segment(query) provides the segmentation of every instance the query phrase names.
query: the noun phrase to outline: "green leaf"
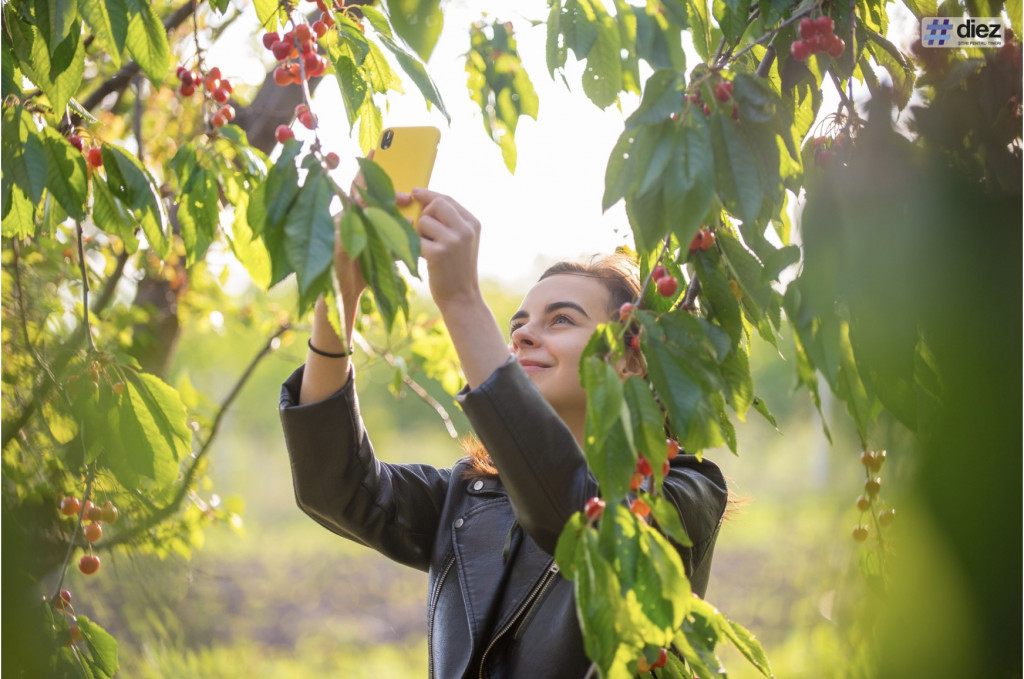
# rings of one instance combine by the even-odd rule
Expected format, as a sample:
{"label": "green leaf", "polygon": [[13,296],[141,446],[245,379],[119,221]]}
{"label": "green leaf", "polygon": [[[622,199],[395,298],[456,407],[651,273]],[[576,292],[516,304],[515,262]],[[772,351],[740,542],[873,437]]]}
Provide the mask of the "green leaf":
{"label": "green leaf", "polygon": [[170,68],[170,51],[166,30],[151,4],[145,0],[129,0],[135,12],[129,22],[125,43],[128,51],[152,82],[157,84],[162,83]]}
{"label": "green leaf", "polygon": [[586,65],[582,78],[583,90],[593,103],[603,109],[615,103],[622,88],[622,72],[619,33],[614,20],[606,16],[597,25],[597,37],[586,58]]}
{"label": "green leaf", "polygon": [[33,203],[24,193],[19,186],[15,185],[11,187],[10,197],[5,200],[3,208],[7,211],[3,214],[2,225],[2,237],[23,238],[34,234],[36,229],[35,224],[35,207]]}
{"label": "green leaf", "polygon": [[445,107],[440,94],[427,72],[423,64],[394,41],[386,36],[380,35],[380,39],[386,48],[394,54],[400,66],[409,76],[420,91],[427,103],[435,105],[450,124],[451,119]]}
{"label": "green leaf", "polygon": [[681,625],[690,607],[691,588],[678,552],[659,532],[641,524],[639,534],[640,557],[637,561],[636,595],[647,618],[662,630],[665,636],[660,640],[646,639],[658,645],[668,645],[674,630]]}
{"label": "green leaf", "polygon": [[367,84],[363,79],[361,73],[353,61],[345,55],[334,61],[334,70],[340,89],[351,132],[358,117],[362,106],[368,95]]}
{"label": "green leaf", "polygon": [[550,3],[550,9],[546,24],[547,28],[545,56],[549,74],[553,79],[555,71],[565,66],[567,55],[566,45],[560,40],[562,33],[562,28],[561,24],[563,12],[560,0],[556,0]]}
{"label": "green leaf", "polygon": [[2,149],[4,184],[12,182],[18,185],[35,205],[40,202],[48,180],[48,157],[43,134],[39,132],[31,114],[20,106],[5,107],[3,112],[2,135],[0,142]]}
{"label": "green leaf", "polygon": [[397,218],[381,208],[370,206],[365,209],[364,213],[393,256],[404,262],[414,276],[418,276],[418,261],[420,253],[420,238],[408,220]]}
{"label": "green leaf", "polygon": [[112,144],[105,144],[102,148],[103,165],[107,174],[107,183],[112,195],[120,200],[132,213],[138,221],[150,246],[159,257],[164,258],[170,256],[171,242],[168,236],[168,220],[158,187],[154,179],[140,162],[120,147]]}
{"label": "green leaf", "polygon": [[284,145],[281,154],[273,166],[269,170],[265,181],[257,186],[248,209],[248,220],[255,236],[261,235],[265,230],[270,231],[280,230],[284,219],[299,191],[298,172],[295,165],[295,159],[302,149],[302,144],[292,138]]}
{"label": "green leaf", "polygon": [[361,255],[367,244],[367,236],[366,229],[363,223],[363,219],[360,215],[358,206],[354,206],[343,211],[340,217],[339,232],[345,250],[351,258],[355,259]]}
{"label": "green leaf", "polygon": [[747,660],[765,677],[773,677],[769,662],[760,644],[752,633],[740,625],[722,616],[720,626],[726,636]]}
{"label": "green leaf", "polygon": [[636,461],[635,453],[626,437],[624,426],[631,426],[628,409],[624,399],[622,382],[612,365],[598,355],[585,357],[581,362],[581,383],[587,391],[587,403],[584,438],[584,451],[589,465],[592,470],[606,500],[610,503],[618,502],[629,491],[629,478]]}
{"label": "green leaf", "polygon": [[374,101],[372,97],[367,97],[364,101],[359,113],[360,122],[359,129],[359,142],[361,150],[366,154],[375,147],[383,131],[383,124],[381,111]]}
{"label": "green leaf", "polygon": [[[21,65],[26,74],[46,95],[55,111],[63,112],[69,100],[80,87],[84,71],[85,50],[83,42],[80,38],[81,28],[73,29],[52,56],[45,41],[34,28],[17,21],[11,21],[8,25],[12,30]],[[16,33],[19,29],[24,31],[20,36]],[[21,54],[25,50],[29,54]]]}
{"label": "green leaf", "polygon": [[655,479],[660,482],[662,465],[667,455],[667,444],[664,427],[664,416],[648,383],[639,377],[629,377],[623,384],[623,394],[629,410],[634,442],[639,454],[646,458],[654,471]]}
{"label": "green leaf", "polygon": [[712,205],[715,197],[714,172],[714,155],[711,142],[711,131],[704,117],[691,115],[684,125],[677,127],[677,151],[668,167],[664,183],[664,209],[670,220],[672,232],[681,243],[689,243],[700,227]]}
{"label": "green leaf", "polygon": [[708,0],[687,0],[686,5],[688,22],[692,29],[691,33],[694,47],[697,52],[704,61],[708,61],[713,54],[713,46],[711,42],[711,21],[709,17]]}
{"label": "green leaf", "polygon": [[[85,22],[94,37],[95,41],[100,45],[114,68],[120,68],[122,62],[121,55],[124,49],[127,25],[125,21],[122,32],[115,32],[115,24],[106,0],[79,0],[80,11]],[[121,21],[126,20],[127,12],[123,12]]]}
{"label": "green leaf", "polygon": [[761,210],[762,202],[765,198],[754,150],[745,131],[732,120],[716,111],[711,116],[712,144],[714,156],[716,186],[723,202],[727,209],[745,222],[754,222]]}
{"label": "green leaf", "polygon": [[275,32],[282,23],[287,20],[287,13],[282,9],[279,0],[253,0],[253,4],[261,27],[265,32]]}
{"label": "green leaf", "polygon": [[750,317],[756,321],[763,317],[771,301],[771,289],[769,281],[765,275],[765,269],[753,254],[728,230],[720,229],[717,233],[717,241],[724,261],[743,294],[741,302]]}
{"label": "green leaf", "polygon": [[113,195],[105,182],[97,181],[92,183],[93,195],[93,203],[91,216],[94,223],[98,228],[107,233],[119,237],[124,244],[126,251],[133,254],[138,250],[139,242],[135,232],[137,222],[134,217],[117,198]]}
{"label": "green leaf", "polygon": [[385,325],[386,332],[390,333],[400,312],[408,318],[408,305],[404,280],[400,276],[388,249],[370,222],[364,222],[368,242],[359,257],[360,266]]}
{"label": "green leaf", "polygon": [[745,3],[740,0],[713,0],[712,5],[713,15],[728,43],[736,43],[742,35],[746,26],[749,9],[749,3]]}
{"label": "green leaf", "polygon": [[43,145],[47,159],[47,189],[54,198],[70,216],[77,220],[83,220],[86,214],[87,184],[84,156],[53,128],[47,126],[42,129]]}
{"label": "green leaf", "polygon": [[234,209],[234,219],[230,234],[230,242],[232,251],[245,268],[255,285],[265,290],[269,287],[271,279],[271,269],[270,256],[264,243],[260,238],[255,236],[248,222],[248,205],[250,199],[248,195],[242,195]]}
{"label": "green leaf", "polygon": [[868,29],[863,28],[868,37],[867,48],[878,64],[882,66],[891,76],[893,95],[893,101],[901,111],[907,106],[914,88],[915,78],[914,68],[899,49],[883,36]]}
{"label": "green leaf", "polygon": [[200,169],[190,177],[178,195],[178,217],[180,232],[186,252],[186,266],[190,266],[201,259],[215,236],[220,214],[219,189],[215,175],[204,169]]}
{"label": "green leaf", "polygon": [[387,0],[388,11],[394,31],[409,44],[424,62],[428,60],[440,35],[443,25],[443,14],[439,6],[439,0]]}
{"label": "green leaf", "polygon": [[332,265],[335,232],[333,219],[330,214],[330,204],[334,195],[332,183],[324,174],[311,171],[286,216],[284,224],[284,251],[288,262],[297,274],[300,295],[306,293],[314,282]]}
{"label": "green leaf", "polygon": [[76,622],[89,649],[89,654],[84,656],[91,669],[99,672],[101,677],[113,677],[119,669],[118,654],[118,646],[116,640],[105,630],[86,616],[81,614],[76,617]]}
{"label": "green leaf", "polygon": [[701,286],[702,307],[708,312],[708,318],[715,322],[725,330],[731,338],[733,347],[738,345],[743,334],[743,322],[740,303],[732,291],[727,274],[716,251],[700,252],[690,258]]}
{"label": "green leaf", "polygon": [[688,537],[679,514],[679,510],[673,502],[663,495],[650,495],[645,498],[651,508],[653,516],[659,529],[666,535],[680,545],[687,547],[693,547],[692,540]]}
{"label": "green leaf", "polygon": [[366,184],[364,193],[369,205],[375,205],[379,207],[391,206],[395,204],[395,191],[390,178],[381,166],[367,158],[357,158],[360,169],[360,172]]}

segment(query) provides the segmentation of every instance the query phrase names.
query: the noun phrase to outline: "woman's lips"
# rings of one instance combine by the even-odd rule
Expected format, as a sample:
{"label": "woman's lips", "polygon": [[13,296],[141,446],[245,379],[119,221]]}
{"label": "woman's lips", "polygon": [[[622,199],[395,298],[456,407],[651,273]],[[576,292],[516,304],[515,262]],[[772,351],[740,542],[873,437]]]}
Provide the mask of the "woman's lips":
{"label": "woman's lips", "polygon": [[536,372],[550,367],[535,361],[527,360],[520,360],[520,363],[524,371],[529,372]]}

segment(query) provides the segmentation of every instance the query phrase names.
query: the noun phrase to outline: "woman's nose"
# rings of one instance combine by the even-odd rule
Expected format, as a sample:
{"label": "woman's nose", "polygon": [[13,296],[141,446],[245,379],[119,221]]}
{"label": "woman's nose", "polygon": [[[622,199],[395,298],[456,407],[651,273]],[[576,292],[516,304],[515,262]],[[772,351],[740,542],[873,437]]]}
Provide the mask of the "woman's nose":
{"label": "woman's nose", "polygon": [[534,347],[537,343],[536,336],[531,332],[529,324],[523,324],[511,333],[510,338],[510,342],[513,348],[521,347]]}

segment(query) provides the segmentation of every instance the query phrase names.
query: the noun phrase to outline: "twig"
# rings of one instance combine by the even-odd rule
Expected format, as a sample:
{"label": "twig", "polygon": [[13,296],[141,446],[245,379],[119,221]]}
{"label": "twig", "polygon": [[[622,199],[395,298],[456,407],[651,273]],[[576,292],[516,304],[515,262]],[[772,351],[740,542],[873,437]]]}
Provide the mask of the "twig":
{"label": "twig", "polygon": [[782,23],[772,31],[768,32],[752,42],[733,56],[732,61],[736,60],[757,45],[769,38],[773,39],[781,30],[809,14],[814,10],[814,5],[803,12],[794,15]]}
{"label": "twig", "polygon": [[701,286],[700,281],[695,272],[684,294],[684,295],[679,307],[688,311],[692,311],[697,297],[701,290]]}
{"label": "twig", "polygon": [[[442,420],[451,438],[458,438],[458,433],[445,407],[428,393],[424,387],[407,374],[403,373],[403,383],[408,386],[437,413]],[[358,344],[363,351],[369,354],[381,356],[389,366],[395,367],[395,358],[389,351],[377,349],[371,345],[359,333],[353,333],[353,341]]]}
{"label": "twig", "polygon": [[79,266],[81,275],[82,283],[83,317],[83,327],[90,351],[95,351],[95,345],[92,336],[88,298],[89,289],[89,285],[84,253],[82,225],[80,221],[76,221],[76,229]]}
{"label": "twig", "polygon": [[190,464],[173,499],[165,506],[155,510],[146,520],[134,526],[131,530],[121,533],[102,543],[106,549],[129,541],[136,536],[147,531],[174,513],[188,494],[190,485],[198,472],[199,464],[208,452],[213,441],[218,433],[225,414],[253,373],[261,360],[272,351],[274,341],[292,327],[286,321],[268,338],[264,346],[250,362],[221,405],[211,427],[209,435],[194,455]]}
{"label": "twig", "polygon": [[767,78],[770,72],[771,67],[776,57],[777,53],[776,49],[773,43],[770,42],[763,57],[756,70],[756,75],[763,78]]}

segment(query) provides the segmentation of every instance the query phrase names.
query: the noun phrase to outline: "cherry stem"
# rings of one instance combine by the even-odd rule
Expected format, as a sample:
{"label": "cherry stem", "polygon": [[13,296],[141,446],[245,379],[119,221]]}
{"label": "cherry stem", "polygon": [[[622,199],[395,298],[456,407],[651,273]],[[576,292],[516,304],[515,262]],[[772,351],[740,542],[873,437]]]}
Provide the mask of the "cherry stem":
{"label": "cherry stem", "polygon": [[85,261],[83,241],[83,233],[82,226],[80,221],[76,221],[77,246],[82,285],[83,313],[83,324],[85,336],[87,340],[89,348],[92,352],[96,349],[92,335],[89,306],[88,300],[89,286]]}
{"label": "cherry stem", "polygon": [[731,61],[735,61],[754,47],[769,38],[773,40],[778,33],[786,27],[796,22],[800,19],[812,13],[817,7],[817,5],[813,5],[803,12],[797,13],[772,30],[753,41],[748,45],[731,57]]}

